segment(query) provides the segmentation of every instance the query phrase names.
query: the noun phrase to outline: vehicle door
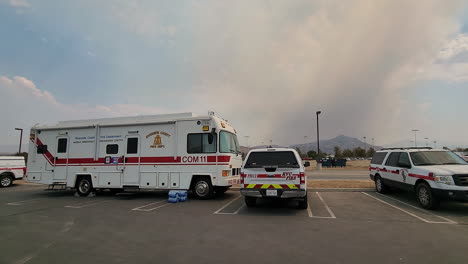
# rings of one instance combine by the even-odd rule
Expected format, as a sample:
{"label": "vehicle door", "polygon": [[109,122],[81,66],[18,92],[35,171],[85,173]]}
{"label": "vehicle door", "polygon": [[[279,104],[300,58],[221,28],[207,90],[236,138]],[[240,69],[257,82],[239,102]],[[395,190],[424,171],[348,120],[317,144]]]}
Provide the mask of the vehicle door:
{"label": "vehicle door", "polygon": [[397,171],[399,175],[396,180],[400,183],[399,187],[406,189],[411,189],[412,185],[410,185],[408,181],[410,180],[411,181],[412,180],[408,178],[409,172],[409,171],[412,167],[412,166],[408,153],[404,152],[400,153],[397,165]]}
{"label": "vehicle door", "polygon": [[139,135],[127,135],[125,140],[126,144],[125,145],[125,152],[123,162],[124,169],[123,170],[123,185],[139,185],[140,179],[140,144],[141,140]]}
{"label": "vehicle door", "polygon": [[399,174],[400,174],[400,168],[398,167],[398,163],[401,152],[392,152],[388,157],[382,170],[383,170],[381,174],[384,179],[384,183],[391,186],[397,187],[399,182],[401,182]]}
{"label": "vehicle door", "polygon": [[56,154],[53,162],[54,166],[53,173],[53,177],[54,181],[65,181],[67,178],[68,169],[69,153],[69,137],[67,136],[60,136],[56,138],[57,145]]}

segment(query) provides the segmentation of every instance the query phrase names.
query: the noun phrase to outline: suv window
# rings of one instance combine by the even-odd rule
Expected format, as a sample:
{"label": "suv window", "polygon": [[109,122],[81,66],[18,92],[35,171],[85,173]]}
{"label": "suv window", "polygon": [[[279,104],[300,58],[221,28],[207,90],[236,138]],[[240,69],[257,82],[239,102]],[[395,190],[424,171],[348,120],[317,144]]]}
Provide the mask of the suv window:
{"label": "suv window", "polygon": [[392,152],[388,158],[385,165],[387,166],[398,167],[398,163],[399,157],[401,153],[402,152]]}
{"label": "suv window", "polygon": [[411,164],[408,153],[402,152],[399,157],[397,166],[400,167],[400,164],[408,164],[410,166]]}
{"label": "suv window", "polygon": [[464,160],[454,153],[449,151],[421,151],[417,152],[413,152],[410,154],[412,159],[415,166],[434,165],[452,165],[450,164],[459,165],[465,165],[467,164]]}
{"label": "suv window", "polygon": [[388,152],[376,152],[373,157],[371,161],[371,164],[381,165],[383,162]]}
{"label": "suv window", "polygon": [[252,168],[273,167],[300,168],[299,162],[298,164],[296,157],[292,151],[270,151],[266,152],[251,152],[246,163],[245,168]]}

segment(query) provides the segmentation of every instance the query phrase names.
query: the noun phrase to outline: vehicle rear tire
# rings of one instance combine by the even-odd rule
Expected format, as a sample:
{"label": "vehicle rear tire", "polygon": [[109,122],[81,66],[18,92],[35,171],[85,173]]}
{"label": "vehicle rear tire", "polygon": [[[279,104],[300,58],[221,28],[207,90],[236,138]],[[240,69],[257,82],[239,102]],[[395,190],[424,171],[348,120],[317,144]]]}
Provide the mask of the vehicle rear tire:
{"label": "vehicle rear tire", "polygon": [[440,201],[434,194],[430,186],[426,183],[421,183],[416,186],[416,193],[417,199],[421,207],[428,210],[432,210],[437,209],[440,205]]}
{"label": "vehicle rear tire", "polygon": [[3,187],[7,187],[11,186],[13,182],[13,178],[11,176],[7,175],[4,175],[0,176],[0,186]]}
{"label": "vehicle rear tire", "polygon": [[245,199],[245,203],[247,207],[254,207],[256,206],[256,202],[257,198],[256,197],[252,197],[246,196]]}
{"label": "vehicle rear tire", "polygon": [[299,200],[298,205],[298,209],[299,209],[303,210],[308,208],[308,200],[307,195],[301,200]]}
{"label": "vehicle rear tire", "polygon": [[381,177],[380,176],[376,176],[375,181],[375,187],[377,192],[383,194],[387,193],[389,188],[384,183]]}
{"label": "vehicle rear tire", "polygon": [[93,187],[91,179],[88,177],[83,177],[79,179],[76,187],[77,193],[81,196],[87,196],[94,190]]}
{"label": "vehicle rear tire", "polygon": [[207,199],[211,199],[212,198],[214,193],[214,189],[211,182],[212,181],[207,178],[203,177],[204,178],[198,178],[193,186],[193,192],[197,198],[205,200]]}

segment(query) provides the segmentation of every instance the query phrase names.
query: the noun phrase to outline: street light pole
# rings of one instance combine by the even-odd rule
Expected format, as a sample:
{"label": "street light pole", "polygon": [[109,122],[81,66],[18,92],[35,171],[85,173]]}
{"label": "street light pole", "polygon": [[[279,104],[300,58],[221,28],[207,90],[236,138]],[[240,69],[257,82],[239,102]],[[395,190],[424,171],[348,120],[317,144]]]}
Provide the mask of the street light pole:
{"label": "street light pole", "polygon": [[317,164],[320,159],[320,145],[319,138],[320,140],[319,133],[319,116],[321,113],[321,111],[317,111],[316,114],[317,130]]}
{"label": "street light pole", "polygon": [[415,136],[415,140],[414,141],[416,149],[417,147],[417,132],[419,132],[419,130],[415,129],[411,130],[414,132]]}
{"label": "street light pole", "polygon": [[19,149],[18,153],[21,153],[22,141],[23,129],[21,128],[15,128],[15,130],[20,131],[20,138],[19,145]]}

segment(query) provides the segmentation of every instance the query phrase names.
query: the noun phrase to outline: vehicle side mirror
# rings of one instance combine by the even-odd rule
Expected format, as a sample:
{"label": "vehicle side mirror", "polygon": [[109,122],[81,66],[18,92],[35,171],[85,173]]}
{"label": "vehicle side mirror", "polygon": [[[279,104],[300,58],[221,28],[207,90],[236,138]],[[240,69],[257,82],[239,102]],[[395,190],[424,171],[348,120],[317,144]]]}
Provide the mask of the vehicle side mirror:
{"label": "vehicle side mirror", "polygon": [[304,163],[304,167],[310,167],[310,163],[311,162],[307,161]]}
{"label": "vehicle side mirror", "polygon": [[410,168],[412,167],[410,163],[406,162],[398,162],[398,166],[404,168]]}

